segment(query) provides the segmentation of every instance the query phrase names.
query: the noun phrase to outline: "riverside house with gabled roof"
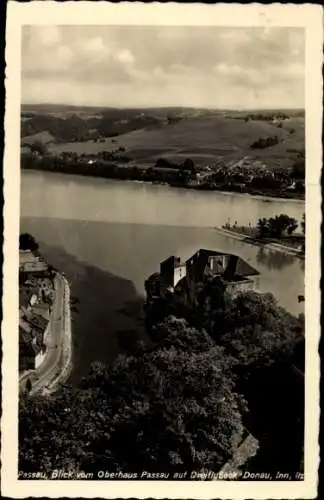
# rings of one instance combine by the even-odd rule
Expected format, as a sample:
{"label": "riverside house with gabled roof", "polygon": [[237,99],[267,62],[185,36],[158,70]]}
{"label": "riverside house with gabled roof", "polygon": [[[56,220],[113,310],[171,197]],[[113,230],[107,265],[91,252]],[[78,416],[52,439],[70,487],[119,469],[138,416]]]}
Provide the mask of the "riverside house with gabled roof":
{"label": "riverside house with gabled roof", "polygon": [[161,289],[172,291],[184,284],[190,287],[195,284],[203,281],[209,277],[219,277],[225,282],[227,291],[234,293],[239,291],[254,290],[256,286],[255,277],[259,275],[259,272],[239,256],[211,250],[201,249],[184,262],[178,257],[172,256],[160,263],[160,283]]}

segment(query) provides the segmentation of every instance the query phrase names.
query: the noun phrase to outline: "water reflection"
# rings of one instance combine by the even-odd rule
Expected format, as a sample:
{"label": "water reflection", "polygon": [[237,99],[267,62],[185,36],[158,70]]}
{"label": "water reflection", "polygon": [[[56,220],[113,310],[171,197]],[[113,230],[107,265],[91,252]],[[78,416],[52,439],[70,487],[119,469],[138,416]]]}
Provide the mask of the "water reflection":
{"label": "water reflection", "polygon": [[257,254],[257,262],[266,266],[270,270],[280,270],[288,266],[292,265],[296,257],[292,255],[286,254],[278,251],[267,249],[260,247]]}

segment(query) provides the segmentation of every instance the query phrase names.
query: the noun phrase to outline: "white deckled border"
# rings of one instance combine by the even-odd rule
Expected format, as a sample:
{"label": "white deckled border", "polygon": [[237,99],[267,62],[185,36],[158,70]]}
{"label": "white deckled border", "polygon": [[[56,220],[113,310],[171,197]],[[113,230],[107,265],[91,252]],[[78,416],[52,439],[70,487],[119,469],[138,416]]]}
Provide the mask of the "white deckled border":
{"label": "white deckled border", "polygon": [[[322,8],[313,4],[295,5],[226,4],[208,5],[159,4],[90,2],[85,1],[58,3],[50,1],[42,2],[35,1],[24,4],[8,1],[6,44],[6,97],[4,176],[4,284],[2,338],[3,342],[3,401],[1,457],[2,465],[2,491],[5,496],[20,498],[31,496],[59,497],[152,498],[229,498],[233,499],[312,498],[317,496],[317,470],[319,459],[318,437],[319,407],[319,360],[317,352],[320,333],[320,232],[321,214],[320,176],[322,161],[321,128],[322,120],[322,81],[323,13]],[[306,150],[307,159],[306,188],[307,249],[305,274],[306,286],[306,428],[305,451],[305,480],[301,482],[178,482],[110,481],[22,481],[17,480],[17,452],[18,446],[17,423],[18,375],[18,252],[20,181],[20,139],[21,25],[37,25],[63,24],[70,25],[199,25],[236,27],[251,26],[304,27],[306,38]]]}

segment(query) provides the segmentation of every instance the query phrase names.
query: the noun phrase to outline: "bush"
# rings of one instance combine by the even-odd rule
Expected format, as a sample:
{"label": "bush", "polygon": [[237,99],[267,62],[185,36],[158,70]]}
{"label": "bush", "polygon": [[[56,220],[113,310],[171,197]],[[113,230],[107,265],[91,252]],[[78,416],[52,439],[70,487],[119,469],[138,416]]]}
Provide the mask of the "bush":
{"label": "bush", "polygon": [[271,237],[278,238],[282,237],[285,232],[290,235],[298,228],[298,224],[296,219],[292,218],[285,214],[281,214],[278,216],[272,217],[268,219],[264,218],[259,220],[257,225],[258,233],[260,238],[267,237]]}
{"label": "bush", "polygon": [[265,138],[260,138],[249,146],[252,149],[264,149],[275,145],[279,143],[279,141],[278,136],[274,135],[276,136],[272,136]]}
{"label": "bush", "polygon": [[[49,471],[70,466],[73,470],[95,471],[107,469],[112,471],[139,472],[145,470],[153,472],[191,471],[205,469],[217,470],[230,458],[243,436],[242,413],[246,408],[244,400],[234,392],[234,385],[223,349],[219,347],[212,347],[200,352],[169,346],[145,350],[138,356],[120,356],[110,369],[102,364],[94,365],[90,374],[84,381],[82,390],[65,389],[50,400],[46,398],[21,399],[19,425],[20,440],[19,467],[25,471]],[[50,438],[52,447],[46,446]]]}
{"label": "bush", "polygon": [[38,251],[39,246],[34,237],[28,233],[24,233],[20,235],[19,240],[19,249],[22,250]]}

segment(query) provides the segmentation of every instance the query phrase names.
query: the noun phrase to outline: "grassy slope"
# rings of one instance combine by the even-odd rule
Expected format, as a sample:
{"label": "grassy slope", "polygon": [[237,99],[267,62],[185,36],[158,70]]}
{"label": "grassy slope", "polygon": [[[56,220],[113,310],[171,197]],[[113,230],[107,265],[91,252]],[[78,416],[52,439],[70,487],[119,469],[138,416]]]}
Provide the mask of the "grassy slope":
{"label": "grassy slope", "polygon": [[[210,162],[210,156],[223,157],[227,159],[234,159],[246,156],[261,157],[266,163],[286,161],[296,156],[286,151],[291,148],[303,149],[303,133],[290,134],[286,127],[281,129],[267,122],[255,121],[248,121],[225,118],[215,115],[206,117],[189,118],[175,125],[165,126],[161,129],[149,131],[144,130],[131,132],[120,138],[127,149],[133,156],[144,157],[155,157],[155,148],[158,156],[162,150],[167,157],[187,156],[196,157],[196,161],[206,159]],[[277,134],[281,141],[278,145],[262,150],[251,150],[249,145],[261,136],[265,137]]]}
{"label": "grassy slope", "polygon": [[[282,122],[282,129],[267,121],[247,121],[230,116],[225,113],[203,111],[195,112],[188,110],[183,120],[172,125],[164,124],[146,129],[136,130],[102,142],[89,141],[81,143],[50,144],[50,150],[57,154],[63,151],[74,151],[93,154],[103,150],[111,151],[120,146],[124,146],[129,154],[139,163],[153,164],[157,158],[162,156],[172,160],[181,161],[188,157],[201,164],[206,164],[221,158],[232,160],[247,156],[260,159],[270,166],[283,165],[289,166],[296,160],[296,150],[304,149],[304,117],[292,116],[289,120]],[[275,135],[281,140],[278,145],[261,150],[251,150],[250,145],[259,138]],[[146,110],[146,114],[159,115],[155,110]],[[30,141],[32,136],[24,139]],[[293,133],[289,132],[294,129]]]}
{"label": "grassy slope", "polygon": [[22,139],[22,144],[25,145],[30,145],[35,143],[36,142],[40,142],[44,144],[48,144],[52,142],[56,143],[55,142],[55,137],[50,134],[49,132],[45,130],[45,131],[37,133],[31,136],[27,136]]}

